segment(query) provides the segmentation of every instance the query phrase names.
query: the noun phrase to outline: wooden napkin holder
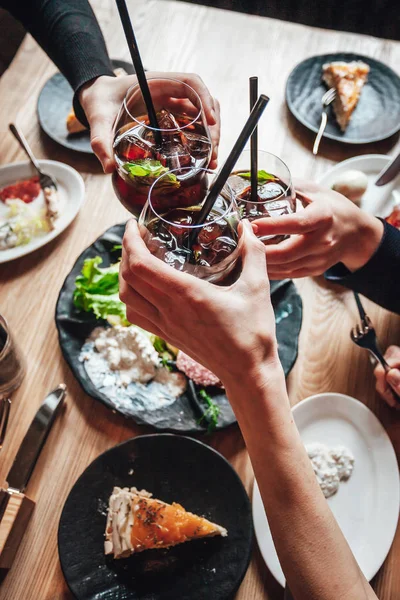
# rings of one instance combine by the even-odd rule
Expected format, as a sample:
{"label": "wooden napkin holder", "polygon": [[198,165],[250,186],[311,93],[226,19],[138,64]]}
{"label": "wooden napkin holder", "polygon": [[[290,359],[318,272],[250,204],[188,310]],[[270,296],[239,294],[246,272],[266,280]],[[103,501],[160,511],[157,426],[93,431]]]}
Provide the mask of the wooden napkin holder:
{"label": "wooden napkin holder", "polygon": [[35,503],[23,494],[15,490],[10,490],[0,489],[0,583],[2,582],[12,565],[15,556],[30,519]]}

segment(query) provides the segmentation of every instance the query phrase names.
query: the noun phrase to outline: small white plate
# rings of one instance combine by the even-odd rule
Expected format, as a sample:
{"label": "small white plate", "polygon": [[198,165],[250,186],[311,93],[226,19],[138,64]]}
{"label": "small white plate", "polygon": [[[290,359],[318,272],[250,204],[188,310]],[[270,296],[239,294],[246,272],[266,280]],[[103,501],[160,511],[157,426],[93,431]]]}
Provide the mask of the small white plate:
{"label": "small white plate", "polygon": [[[78,172],[71,167],[61,162],[49,160],[40,160],[39,163],[43,171],[51,175],[56,179],[62,211],[54,230],[32,239],[28,244],[5,250],[0,250],[0,263],[7,262],[28,254],[48,243],[64,231],[77,215],[83,204],[85,196],[84,181]],[[29,162],[19,162],[6,165],[0,167],[0,189],[15,182],[33,177],[36,173]],[[28,206],[40,208],[44,203],[43,193],[41,191],[38,197]],[[0,201],[0,219],[5,217],[9,209],[4,203]]]}
{"label": "small white plate", "polygon": [[[307,398],[295,406],[292,412],[304,443],[321,442],[329,446],[345,445],[354,454],[355,462],[353,474],[347,482],[341,482],[338,492],[327,500],[350,546],[361,569],[368,581],[372,579],[383,563],[390,549],[396,530],[399,513],[400,499],[400,487],[398,467],[394,450],[388,435],[376,417],[364,404],[346,395],[335,393],[324,393]],[[279,583],[284,587],[285,579],[274,546],[257,483],[255,481],[253,492],[253,517],[257,541],[266,565]]]}
{"label": "small white plate", "polygon": [[396,191],[400,195],[400,177],[399,175],[392,181],[386,185],[378,187],[374,185],[380,173],[388,164],[393,158],[385,155],[372,154],[355,157],[342,161],[329,170],[319,179],[319,183],[327,187],[331,188],[337,179],[339,175],[349,170],[358,170],[364,172],[368,178],[368,188],[361,201],[361,208],[367,212],[373,215],[384,218],[388,217],[391,213],[395,204],[399,202],[400,197],[396,198],[392,191]]}

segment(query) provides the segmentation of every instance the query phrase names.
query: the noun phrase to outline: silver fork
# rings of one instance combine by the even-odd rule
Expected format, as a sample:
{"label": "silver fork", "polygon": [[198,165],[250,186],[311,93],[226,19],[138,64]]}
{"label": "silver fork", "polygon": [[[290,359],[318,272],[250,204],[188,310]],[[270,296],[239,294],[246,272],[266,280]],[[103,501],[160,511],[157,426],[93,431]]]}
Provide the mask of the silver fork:
{"label": "silver fork", "polygon": [[323,109],[322,112],[320,127],[315,140],[313,148],[313,154],[317,155],[321,139],[325,130],[327,122],[327,110],[330,104],[332,103],[336,96],[336,91],[334,88],[330,88],[323,96],[321,100]]}
{"label": "silver fork", "polygon": [[42,171],[40,166],[31,149],[23,133],[14,123],[9,124],[9,128],[26,153],[37,172],[39,176],[40,185],[42,189],[48,188],[57,190],[57,184],[54,178],[48,174]]}
{"label": "silver fork", "polygon": [[0,451],[4,443],[5,436],[7,428],[8,423],[11,404],[10,398],[4,398],[0,400]]}
{"label": "silver fork", "polygon": [[[360,325],[358,324],[351,330],[350,335],[353,342],[357,345],[369,351],[376,361],[380,362],[386,372],[388,372],[391,368],[385,359],[381,351],[377,340],[376,333],[371,321],[365,312],[358,294],[354,291],[354,296],[357,304],[361,319]],[[396,401],[400,403],[400,398],[395,391],[391,388],[392,393]]]}

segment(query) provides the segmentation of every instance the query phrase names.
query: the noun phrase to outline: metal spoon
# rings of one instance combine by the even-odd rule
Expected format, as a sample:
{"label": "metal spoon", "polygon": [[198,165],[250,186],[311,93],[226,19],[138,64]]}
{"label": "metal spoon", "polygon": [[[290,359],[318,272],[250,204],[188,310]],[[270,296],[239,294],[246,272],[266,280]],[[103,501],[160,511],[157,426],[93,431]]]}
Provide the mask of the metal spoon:
{"label": "metal spoon", "polygon": [[26,153],[38,174],[39,178],[40,185],[43,190],[46,188],[57,190],[57,184],[54,178],[48,174],[42,171],[40,166],[31,149],[25,137],[22,132],[14,123],[9,124],[9,128]]}

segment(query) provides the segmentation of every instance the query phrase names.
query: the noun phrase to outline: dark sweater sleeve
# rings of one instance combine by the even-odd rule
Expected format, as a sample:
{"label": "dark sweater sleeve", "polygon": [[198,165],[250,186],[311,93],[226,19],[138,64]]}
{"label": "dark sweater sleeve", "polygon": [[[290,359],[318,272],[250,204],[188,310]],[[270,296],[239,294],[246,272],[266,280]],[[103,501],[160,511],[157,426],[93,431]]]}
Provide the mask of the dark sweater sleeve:
{"label": "dark sweater sleeve", "polygon": [[367,297],[381,306],[396,313],[400,314],[400,231],[383,220],[384,226],[384,233],[378,248],[367,264],[355,272],[351,272],[341,263],[336,264],[325,273],[325,278],[331,282],[340,284]]}
{"label": "dark sweater sleeve", "polygon": [[[84,83],[101,75],[114,75],[101,30],[88,0],[0,0],[0,5],[10,12],[14,17],[20,21],[36,40],[66,78],[76,94]],[[81,118],[79,107],[77,116]]]}

